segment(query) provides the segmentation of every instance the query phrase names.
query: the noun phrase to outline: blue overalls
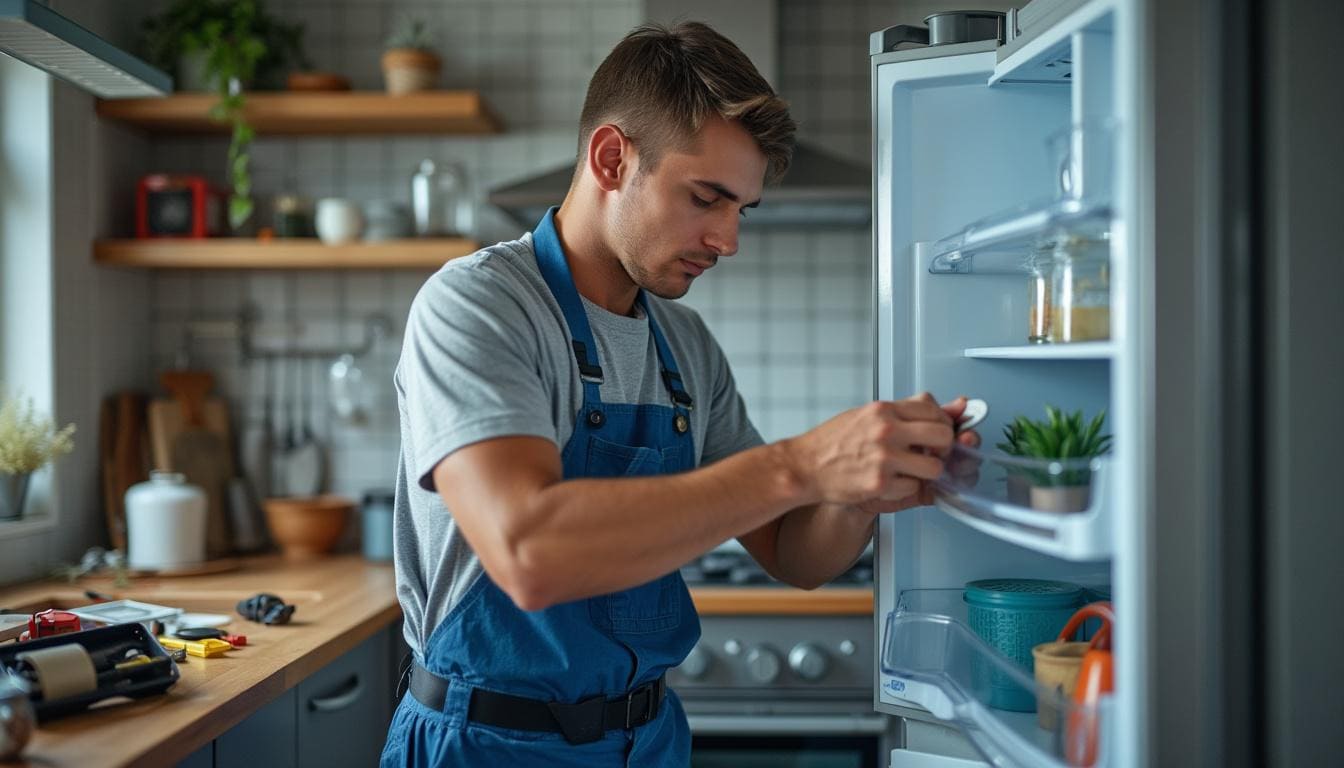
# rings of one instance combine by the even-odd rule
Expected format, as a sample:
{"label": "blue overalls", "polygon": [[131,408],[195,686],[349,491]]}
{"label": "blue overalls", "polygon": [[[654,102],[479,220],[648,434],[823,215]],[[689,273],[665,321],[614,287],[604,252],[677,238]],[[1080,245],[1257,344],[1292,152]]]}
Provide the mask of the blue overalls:
{"label": "blue overalls", "polygon": [[[681,703],[669,689],[660,702],[650,700],[665,670],[680,663],[700,637],[699,620],[680,572],[674,572],[639,587],[528,612],[520,610],[484,572],[432,634],[423,653],[423,665],[441,687],[442,707],[434,710],[415,697],[416,679],[396,710],[382,758],[382,766],[583,766],[685,767],[690,759],[690,733]],[[543,278],[563,311],[583,381],[584,399],[573,434],[562,450],[564,478],[656,475],[690,470],[695,464],[689,417],[691,399],[682,387],[674,358],[640,291],[637,301],[646,313],[671,405],[603,404],[599,392],[602,373],[590,327],[555,230],[552,208],[534,231],[534,247]],[[476,721],[482,698],[499,693],[545,702],[568,704],[587,702],[617,712],[615,728],[611,718],[579,739],[557,732],[513,729]],[[630,729],[619,722],[622,706],[637,723],[656,705],[654,719]]]}

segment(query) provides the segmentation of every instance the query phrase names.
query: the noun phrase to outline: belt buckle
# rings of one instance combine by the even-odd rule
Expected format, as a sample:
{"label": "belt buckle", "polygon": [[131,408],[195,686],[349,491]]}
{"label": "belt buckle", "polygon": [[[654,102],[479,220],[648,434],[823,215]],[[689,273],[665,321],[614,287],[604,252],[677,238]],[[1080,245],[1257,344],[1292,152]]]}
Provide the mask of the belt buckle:
{"label": "belt buckle", "polygon": [[[658,702],[656,690],[661,679],[660,678],[630,692],[625,698],[625,717],[624,728],[628,729],[651,722],[655,718]],[[631,715],[634,697],[642,691],[646,693],[646,704],[642,723],[632,723]]]}

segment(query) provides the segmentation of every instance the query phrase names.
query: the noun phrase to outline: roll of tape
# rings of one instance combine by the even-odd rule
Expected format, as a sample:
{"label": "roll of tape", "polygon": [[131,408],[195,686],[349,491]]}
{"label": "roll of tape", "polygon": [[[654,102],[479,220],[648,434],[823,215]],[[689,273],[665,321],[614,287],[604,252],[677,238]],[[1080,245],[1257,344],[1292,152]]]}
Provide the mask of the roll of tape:
{"label": "roll of tape", "polygon": [[65,644],[17,654],[14,659],[27,662],[35,672],[43,700],[52,701],[96,690],[97,686],[97,675],[92,661],[87,651],[79,643],[71,642]]}

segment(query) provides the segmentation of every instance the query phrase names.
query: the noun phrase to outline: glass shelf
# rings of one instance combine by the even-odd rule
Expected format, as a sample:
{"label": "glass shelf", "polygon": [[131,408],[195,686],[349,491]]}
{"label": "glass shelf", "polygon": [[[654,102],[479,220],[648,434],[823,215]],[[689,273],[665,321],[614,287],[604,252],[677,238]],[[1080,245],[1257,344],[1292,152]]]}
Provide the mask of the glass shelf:
{"label": "glass shelf", "polygon": [[1109,203],[1070,198],[1051,198],[987,217],[967,225],[964,229],[934,243],[929,271],[935,274],[1025,274],[1029,272],[1030,253],[1051,247],[1054,241],[1062,236],[1100,238],[1109,229],[1111,214]]}
{"label": "glass shelf", "polygon": [[[1106,696],[1098,707],[1081,707],[1056,691],[1037,684],[1031,674],[997,652],[969,629],[961,590],[934,589],[902,591],[895,610],[886,617],[882,650],[882,696],[924,709],[940,719],[956,724],[989,762],[997,768],[1051,768],[1085,764],[1084,760],[1068,761],[1065,753],[1071,739],[1075,751],[1091,737],[1096,757],[1090,768],[1106,766],[1110,700]],[[995,696],[1010,691],[1057,712],[1051,729],[1041,727],[1037,712],[1011,712],[989,705]],[[1094,736],[1081,724],[1098,723]]]}
{"label": "glass shelf", "polygon": [[1100,342],[1052,343],[1007,346],[968,348],[963,353],[966,358],[985,359],[1033,360],[1108,360],[1115,355],[1115,344],[1109,340]]}
{"label": "glass shelf", "polygon": [[1060,461],[1040,461],[984,452],[956,444],[943,475],[934,481],[936,505],[951,517],[992,536],[1036,551],[1073,561],[1107,560],[1112,554],[1112,534],[1109,485],[1110,462],[1104,458]]}

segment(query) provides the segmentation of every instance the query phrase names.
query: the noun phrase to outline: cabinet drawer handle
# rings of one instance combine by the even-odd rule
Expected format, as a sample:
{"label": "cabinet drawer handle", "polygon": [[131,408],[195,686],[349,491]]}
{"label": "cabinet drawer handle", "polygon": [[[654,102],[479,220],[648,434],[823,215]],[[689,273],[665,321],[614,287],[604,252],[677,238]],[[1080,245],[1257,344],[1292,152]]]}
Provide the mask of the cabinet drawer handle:
{"label": "cabinet drawer handle", "polygon": [[328,696],[309,699],[309,707],[311,711],[324,712],[333,712],[341,710],[351,705],[362,695],[363,686],[358,675],[352,675],[341,692]]}

